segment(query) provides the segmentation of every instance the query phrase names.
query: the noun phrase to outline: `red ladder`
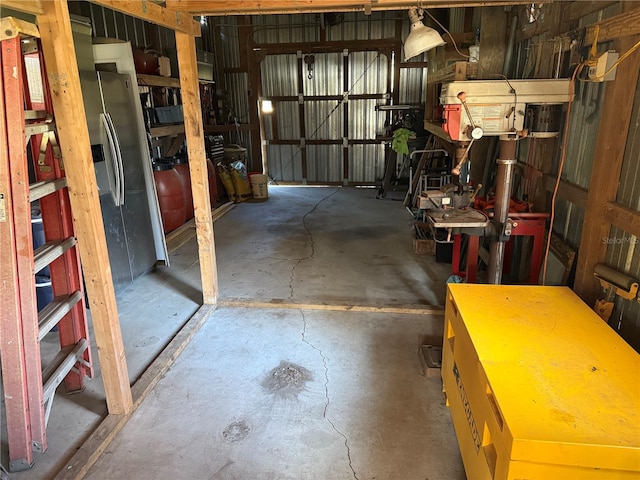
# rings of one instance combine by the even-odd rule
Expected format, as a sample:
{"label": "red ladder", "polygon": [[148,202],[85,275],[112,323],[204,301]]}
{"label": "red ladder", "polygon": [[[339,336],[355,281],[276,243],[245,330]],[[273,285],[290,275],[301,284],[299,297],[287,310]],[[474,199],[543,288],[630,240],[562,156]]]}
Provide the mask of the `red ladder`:
{"label": "red ladder", "polygon": [[[85,302],[79,256],[75,237],[64,166],[57,140],[53,111],[38,32],[35,26],[18,20],[5,18],[0,32],[2,69],[0,77],[0,108],[2,112],[0,160],[0,297],[2,304],[0,315],[0,354],[5,401],[11,472],[27,469],[33,465],[33,451],[44,452],[47,448],[46,427],[57,387],[64,381],[68,393],[84,390],[84,376],[93,376]],[[38,313],[36,300],[35,273],[49,266],[54,300]],[[40,341],[57,326],[61,349],[50,364],[43,369],[41,361]],[[32,242],[31,203],[39,200],[46,243],[34,251]],[[28,149],[32,154],[35,183],[29,184]]]}

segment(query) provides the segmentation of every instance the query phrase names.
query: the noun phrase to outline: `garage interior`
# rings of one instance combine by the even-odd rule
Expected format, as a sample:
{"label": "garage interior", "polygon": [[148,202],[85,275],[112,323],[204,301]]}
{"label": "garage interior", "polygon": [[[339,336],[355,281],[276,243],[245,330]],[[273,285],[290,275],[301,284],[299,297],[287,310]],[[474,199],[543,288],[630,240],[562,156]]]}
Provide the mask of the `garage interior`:
{"label": "garage interior", "polygon": [[640,475],[640,250],[636,249],[640,235],[640,2],[605,1],[541,2],[270,0],[255,3],[193,0],[2,1],[2,101],[0,184],[2,423],[2,479],[210,478],[215,479],[627,479]]}

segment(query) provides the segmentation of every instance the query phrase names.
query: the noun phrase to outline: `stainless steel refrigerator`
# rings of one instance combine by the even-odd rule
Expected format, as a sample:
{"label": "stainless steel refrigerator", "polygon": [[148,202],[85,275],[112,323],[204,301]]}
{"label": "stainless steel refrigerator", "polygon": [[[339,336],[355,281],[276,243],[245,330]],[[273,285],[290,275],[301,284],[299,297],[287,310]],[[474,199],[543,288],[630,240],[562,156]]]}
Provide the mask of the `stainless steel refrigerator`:
{"label": "stainless steel refrigerator", "polygon": [[130,75],[107,72],[81,71],[80,75],[87,121],[92,147],[93,160],[96,174],[114,286],[118,290],[129,284],[137,277],[153,268],[156,258],[147,189],[144,170],[149,158],[141,158],[140,143],[147,140],[140,137],[137,125],[137,111],[134,103],[137,99],[137,85],[132,85]]}

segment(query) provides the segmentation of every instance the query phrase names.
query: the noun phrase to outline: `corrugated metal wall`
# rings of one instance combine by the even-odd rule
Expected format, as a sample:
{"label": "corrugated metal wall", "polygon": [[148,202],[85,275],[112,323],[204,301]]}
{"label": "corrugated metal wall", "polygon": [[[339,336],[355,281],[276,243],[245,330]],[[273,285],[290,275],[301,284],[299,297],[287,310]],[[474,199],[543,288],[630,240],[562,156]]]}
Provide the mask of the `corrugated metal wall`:
{"label": "corrugated metal wall", "polygon": [[288,43],[311,42],[320,40],[320,21],[318,15],[266,15],[264,16],[252,16],[251,18],[254,29],[253,39],[257,43]]}
{"label": "corrugated metal wall", "polygon": [[302,166],[301,151],[298,145],[267,145],[267,157],[269,160],[269,175],[274,179],[279,180],[288,179],[293,182],[302,182]]}
{"label": "corrugated metal wall", "polygon": [[[606,83],[590,83],[576,82],[575,98],[572,107],[565,164],[562,177],[565,180],[585,188],[589,187],[600,120],[600,115]],[[556,203],[556,219],[554,225],[554,231],[570,246],[576,250],[580,243],[584,218],[584,209],[570,202],[558,199]]]}
{"label": "corrugated metal wall", "polygon": [[351,40],[364,40],[390,38],[394,36],[395,27],[393,22],[398,16],[398,12],[386,11],[372,12],[370,16],[365,16],[361,13],[351,12],[343,14],[343,20],[339,25],[326,27],[326,37],[328,41]]}
{"label": "corrugated metal wall", "polygon": [[427,73],[428,68],[405,68],[400,70],[399,99],[399,104],[420,105],[424,105],[426,101]]}
{"label": "corrugated metal wall", "polygon": [[263,96],[267,97],[272,96],[289,96],[298,94],[297,57],[294,53],[286,55],[276,55],[268,56],[263,60],[261,65],[262,73],[262,82]]}
{"label": "corrugated metal wall", "polygon": [[[315,53],[311,80],[304,63],[302,90],[305,96],[344,95],[344,74],[349,76],[349,95],[372,94],[386,94],[388,86],[389,58],[376,52],[349,52],[348,72],[344,72],[344,52],[330,53]],[[277,16],[252,17],[255,29],[254,38],[257,42],[272,43],[300,42],[300,50],[304,52],[304,42],[319,40],[324,18],[319,15],[281,15]],[[375,12],[368,17],[358,13],[341,14],[341,22],[333,26],[325,25],[325,36],[328,41],[392,38],[395,34],[395,21],[399,12]],[[343,136],[343,104],[337,100],[310,101],[305,100],[305,120],[306,140],[340,140]],[[284,96],[297,96],[299,88],[297,81],[298,58],[296,54],[268,55],[261,63],[263,97]],[[343,145],[306,145],[308,182],[342,183],[343,179]],[[349,149],[349,182],[371,183],[381,178],[384,164],[384,147],[377,145],[351,145]],[[376,112],[377,100],[349,99],[349,139],[372,139],[384,130],[384,115]],[[282,181],[301,181],[301,156],[298,146],[270,144],[267,148],[270,174]],[[279,140],[294,140],[300,138],[298,103],[293,101],[279,101],[274,104]],[[267,116],[265,122],[266,140],[274,140],[273,123]],[[406,79],[402,88],[420,102],[421,93],[414,94]],[[422,71],[417,75],[410,75],[414,85],[422,85]]]}
{"label": "corrugated metal wall", "polygon": [[[306,67],[303,84],[303,92],[305,96],[320,95],[339,95],[343,93],[343,53],[330,53],[326,54],[318,53],[314,55],[314,61],[311,80],[309,80]],[[280,76],[281,72],[277,71],[273,72],[262,68],[263,77],[273,75]]]}
{"label": "corrugated metal wall", "polygon": [[[617,198],[616,202],[634,211],[640,211],[640,80],[635,93],[635,101],[629,128]],[[606,263],[614,268],[635,278],[640,278],[640,240],[635,236],[616,227],[612,227],[608,238],[602,240],[608,243]],[[622,336],[640,351],[640,303],[636,301],[626,301],[619,299],[616,303],[616,307],[612,316],[614,320],[612,325],[617,328],[618,320],[623,314],[621,329]]]}
{"label": "corrugated metal wall", "polygon": [[[575,82],[575,97],[572,108],[567,147],[566,159],[562,177],[565,180],[585,188],[590,188],[591,175],[603,101],[606,83]],[[556,218],[554,226],[554,232],[559,235],[572,248],[577,249],[580,243],[585,211],[573,203],[558,199],[556,203]],[[582,18],[578,21],[581,26],[593,24],[598,21],[619,14],[620,4],[616,4]],[[599,46],[600,51],[605,51],[610,47],[607,43]],[[559,162],[559,150],[555,165]]]}

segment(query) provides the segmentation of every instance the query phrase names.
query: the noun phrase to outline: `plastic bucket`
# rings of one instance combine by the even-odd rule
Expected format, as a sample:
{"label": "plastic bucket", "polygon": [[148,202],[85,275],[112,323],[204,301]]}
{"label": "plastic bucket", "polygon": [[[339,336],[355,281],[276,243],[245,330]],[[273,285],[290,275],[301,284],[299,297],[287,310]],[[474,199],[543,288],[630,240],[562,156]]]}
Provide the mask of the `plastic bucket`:
{"label": "plastic bucket", "polygon": [[49,277],[45,275],[36,275],[35,278],[36,293],[37,303],[37,308],[38,312],[39,312],[52,302],[54,297],[53,296],[52,283]]}
{"label": "plastic bucket", "polygon": [[[41,212],[38,208],[34,207],[31,211],[32,242],[33,247],[34,251],[38,248],[44,245],[46,242]],[[35,272],[47,277],[51,274],[48,265],[39,272]]]}
{"label": "plastic bucket", "polygon": [[250,177],[251,186],[253,197],[257,199],[268,199],[268,176],[263,174],[252,174]]}

